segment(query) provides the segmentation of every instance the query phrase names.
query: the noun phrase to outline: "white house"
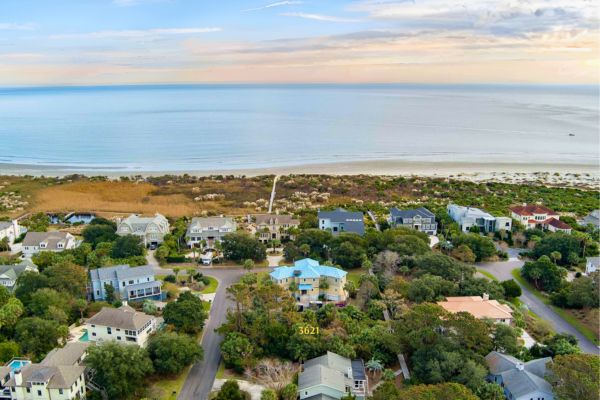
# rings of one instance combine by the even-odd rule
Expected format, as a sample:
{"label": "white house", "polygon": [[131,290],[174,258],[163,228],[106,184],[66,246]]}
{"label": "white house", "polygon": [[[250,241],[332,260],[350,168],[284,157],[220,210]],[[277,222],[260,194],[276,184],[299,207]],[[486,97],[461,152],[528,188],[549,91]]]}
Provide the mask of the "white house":
{"label": "white house", "polygon": [[198,245],[203,241],[205,241],[208,247],[212,247],[215,242],[222,240],[225,235],[236,231],[237,225],[234,219],[230,217],[194,217],[192,220],[187,230],[186,235],[187,244],[190,248]]}
{"label": "white house", "polygon": [[511,230],[512,222],[511,218],[505,217],[496,217],[484,211],[477,208],[460,206],[453,204],[449,204],[447,207],[447,212],[452,219],[459,224],[461,231],[468,232],[474,226],[478,227],[480,232],[487,233],[503,230],[507,231]]}
{"label": "white house", "polygon": [[9,391],[12,400],[65,400],[84,399],[86,395],[85,366],[81,364],[85,357],[89,343],[68,343],[64,348],[54,349],[38,364],[27,362],[23,362],[21,366],[15,369],[10,369],[9,378],[4,384],[4,388]]}
{"label": "white house", "polygon": [[159,323],[157,317],[140,312],[125,304],[118,309],[104,307],[102,310],[86,321],[86,327],[88,335],[88,339],[93,342],[100,342],[113,340],[125,344],[136,344],[141,347],[145,347],[151,334],[155,332],[159,328]]}
{"label": "white house", "polygon": [[25,237],[22,243],[22,251],[24,256],[28,258],[42,251],[62,252],[62,251],[75,248],[79,245],[79,243],[74,236],[67,232],[51,231],[53,232],[28,232]]}
{"label": "white house", "polygon": [[587,257],[586,262],[586,275],[588,275],[599,270],[600,268],[600,257]]}
{"label": "white house", "polygon": [[168,234],[170,229],[168,220],[163,215],[156,213],[154,217],[143,217],[133,214],[122,220],[118,221],[116,234],[120,236],[132,235],[140,237],[145,246],[153,245],[157,245],[163,242],[165,234]]}
{"label": "white house", "polygon": [[0,285],[4,286],[11,291],[15,288],[18,277],[25,272],[38,272],[37,266],[27,259],[22,261],[18,264],[0,265]]}
{"label": "white house", "polygon": [[12,221],[0,221],[0,240],[1,242],[4,238],[8,238],[9,245],[13,244],[15,239],[19,237],[21,233],[21,228],[18,224],[17,219]]}
{"label": "white house", "polygon": [[572,229],[571,226],[560,220],[560,216],[553,210],[547,207],[539,205],[530,205],[524,204],[520,206],[515,206],[510,208],[512,218],[518,221],[526,227],[526,229],[545,229],[554,232],[562,232],[570,234]]}

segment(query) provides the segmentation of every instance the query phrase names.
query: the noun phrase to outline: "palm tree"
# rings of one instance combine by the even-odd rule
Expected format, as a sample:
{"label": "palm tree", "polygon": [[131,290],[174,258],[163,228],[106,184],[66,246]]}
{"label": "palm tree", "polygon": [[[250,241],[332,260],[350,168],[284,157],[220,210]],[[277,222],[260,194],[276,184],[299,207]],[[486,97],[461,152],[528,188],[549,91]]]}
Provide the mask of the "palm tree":
{"label": "palm tree", "polygon": [[381,373],[381,372],[384,368],[382,362],[374,358],[371,358],[365,365],[366,369],[372,373],[374,375],[377,373]]}
{"label": "palm tree", "polygon": [[395,372],[390,369],[385,369],[382,374],[382,379],[386,381],[393,381],[395,378]]}
{"label": "palm tree", "polygon": [[550,254],[550,256],[555,264],[557,264],[557,261],[561,260],[562,256],[562,254],[558,251],[552,251]]}

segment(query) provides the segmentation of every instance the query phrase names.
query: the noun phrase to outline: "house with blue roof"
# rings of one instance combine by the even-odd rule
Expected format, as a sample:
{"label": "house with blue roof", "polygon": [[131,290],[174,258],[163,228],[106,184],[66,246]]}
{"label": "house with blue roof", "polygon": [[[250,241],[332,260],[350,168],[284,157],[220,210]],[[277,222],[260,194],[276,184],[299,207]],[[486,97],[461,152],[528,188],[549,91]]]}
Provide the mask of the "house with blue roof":
{"label": "house with blue roof", "polygon": [[312,301],[324,300],[341,302],[346,300],[347,294],[344,288],[346,281],[347,272],[336,267],[321,265],[318,261],[308,258],[294,262],[294,266],[286,266],[275,268],[270,274],[272,281],[291,292],[294,298],[299,302],[307,305]]}

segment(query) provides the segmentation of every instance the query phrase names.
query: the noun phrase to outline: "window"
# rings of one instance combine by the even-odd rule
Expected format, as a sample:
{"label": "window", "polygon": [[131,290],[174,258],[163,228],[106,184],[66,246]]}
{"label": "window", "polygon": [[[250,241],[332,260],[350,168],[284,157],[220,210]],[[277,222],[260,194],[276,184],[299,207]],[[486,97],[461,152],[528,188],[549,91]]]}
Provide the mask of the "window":
{"label": "window", "polygon": [[112,334],[112,330],[111,327],[107,327],[107,334]]}
{"label": "window", "polygon": [[28,394],[29,393],[31,392],[31,389],[29,388],[26,389]]}
{"label": "window", "polygon": [[41,390],[37,390],[37,392],[38,396],[42,396],[42,394]]}
{"label": "window", "polygon": [[59,389],[59,394],[63,395],[61,394],[63,394],[63,389]]}
{"label": "window", "polygon": [[92,332],[92,336],[96,336],[96,332]]}
{"label": "window", "polygon": [[117,336],[117,340],[122,340],[121,336]]}

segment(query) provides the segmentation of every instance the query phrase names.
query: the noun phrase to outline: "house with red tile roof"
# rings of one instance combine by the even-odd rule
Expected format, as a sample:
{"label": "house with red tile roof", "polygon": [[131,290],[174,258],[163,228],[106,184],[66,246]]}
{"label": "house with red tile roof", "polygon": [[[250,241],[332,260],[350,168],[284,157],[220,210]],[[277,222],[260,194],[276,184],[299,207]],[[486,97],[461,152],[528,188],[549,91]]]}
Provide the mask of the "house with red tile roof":
{"label": "house with red tile roof", "polygon": [[518,206],[514,206],[510,208],[512,218],[518,221],[526,227],[526,229],[542,229],[554,232],[562,232],[570,234],[572,229],[571,226],[560,220],[560,216],[553,210],[547,207],[541,205],[524,203],[523,205]]}

